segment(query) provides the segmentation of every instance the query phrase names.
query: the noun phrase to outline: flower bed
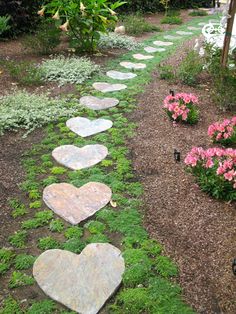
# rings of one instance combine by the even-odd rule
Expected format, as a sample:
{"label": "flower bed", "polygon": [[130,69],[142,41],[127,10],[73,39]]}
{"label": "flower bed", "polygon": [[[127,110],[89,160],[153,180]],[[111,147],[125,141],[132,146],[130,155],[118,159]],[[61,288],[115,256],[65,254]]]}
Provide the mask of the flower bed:
{"label": "flower bed", "polygon": [[187,155],[184,161],[187,166],[189,166],[190,171],[197,177],[199,184],[203,191],[207,192],[214,197],[218,199],[222,199],[230,201],[236,200],[236,149],[229,148],[225,149],[221,148],[210,148],[205,150],[201,147],[193,147],[191,151]]}
{"label": "flower bed", "polygon": [[196,105],[198,104],[198,99],[195,95],[191,94],[183,93],[179,93],[175,95],[169,95],[165,98],[164,103],[164,108],[170,118],[171,119],[177,122],[181,122],[179,121],[185,122],[189,124],[194,124],[198,122],[199,116],[199,111]]}
{"label": "flower bed", "polygon": [[224,145],[229,145],[236,144],[236,116],[231,119],[226,119],[222,122],[216,122],[209,126],[208,130],[208,134],[211,139],[212,139],[214,143],[220,143]]}

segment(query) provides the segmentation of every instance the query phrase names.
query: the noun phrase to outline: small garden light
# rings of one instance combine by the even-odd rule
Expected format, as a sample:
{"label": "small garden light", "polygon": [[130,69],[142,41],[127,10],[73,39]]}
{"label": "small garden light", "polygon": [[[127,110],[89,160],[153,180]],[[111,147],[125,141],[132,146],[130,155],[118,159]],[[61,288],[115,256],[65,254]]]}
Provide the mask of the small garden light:
{"label": "small garden light", "polygon": [[175,149],[174,150],[174,158],[176,162],[180,162],[181,160],[181,156],[180,152]]}
{"label": "small garden light", "polygon": [[232,262],[232,270],[234,275],[236,276],[236,258],[234,258]]}
{"label": "small garden light", "polygon": [[173,90],[169,90],[171,96],[175,96],[175,92]]}

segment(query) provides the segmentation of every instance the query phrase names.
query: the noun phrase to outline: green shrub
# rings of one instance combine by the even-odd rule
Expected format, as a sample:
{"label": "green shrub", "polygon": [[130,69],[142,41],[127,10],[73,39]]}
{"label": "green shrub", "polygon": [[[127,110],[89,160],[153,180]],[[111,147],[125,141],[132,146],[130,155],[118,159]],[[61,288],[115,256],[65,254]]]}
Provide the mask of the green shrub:
{"label": "green shrub", "polygon": [[134,50],[143,47],[143,43],[139,43],[129,36],[123,35],[122,36],[113,32],[111,32],[107,34],[101,34],[100,38],[98,42],[98,48],[103,49],[121,49]]}
{"label": "green shrub", "polygon": [[202,10],[194,10],[188,14],[191,16],[207,16],[208,14],[206,11]]}
{"label": "green shrub", "polygon": [[20,272],[14,271],[12,274],[11,278],[8,285],[10,289],[16,288],[20,287],[34,284],[35,281],[34,278],[25,274]]}
{"label": "green shrub", "polygon": [[67,58],[63,56],[59,56],[54,58],[46,60],[41,64],[41,69],[45,78],[49,81],[57,81],[60,86],[67,83],[74,84],[80,84],[89,79],[94,73],[98,71],[99,66],[95,64],[87,58],[81,57],[82,58],[75,57]]}
{"label": "green shrub", "polygon": [[161,66],[159,70],[160,78],[160,79],[167,80],[171,80],[175,78],[174,70],[172,66],[170,65],[164,65],[162,66]]}
{"label": "green shrub", "polygon": [[32,86],[41,85],[43,84],[42,73],[42,72],[38,66],[32,62],[28,61],[13,61],[9,60],[11,61],[5,61],[0,63],[8,72],[12,78],[12,79],[16,81],[20,84],[24,86]]}
{"label": "green shrub", "polygon": [[0,36],[5,32],[10,29],[9,20],[10,20],[10,16],[0,16]]}
{"label": "green shrub", "polygon": [[0,97],[0,134],[3,134],[7,130],[16,130],[22,128],[27,130],[25,136],[33,130],[51,122],[56,121],[61,117],[70,117],[75,115],[79,107],[79,104],[74,104],[68,103],[62,99],[51,99],[45,95],[30,94],[24,91],[19,91],[12,94]]}
{"label": "green shrub", "polygon": [[175,24],[179,25],[183,23],[181,22],[183,22],[181,18],[177,16],[166,16],[161,20],[161,24]]}
{"label": "green shrub", "polygon": [[184,59],[179,66],[177,70],[177,78],[185,84],[190,86],[194,86],[198,83],[199,75],[202,71],[203,67],[203,63],[197,52],[193,51],[190,51]]}
{"label": "green shrub", "polygon": [[142,34],[146,32],[155,32],[153,31],[159,32],[161,31],[159,27],[153,24],[148,23],[143,16],[137,14],[135,15],[128,15],[123,17],[122,19],[122,23],[125,27],[127,34],[133,35],[137,35]]}
{"label": "green shrub", "polygon": [[53,52],[56,47],[60,44],[60,29],[57,27],[55,25],[51,20],[47,20],[40,24],[40,25],[36,32],[34,34],[30,34],[24,37],[22,43],[26,50],[34,53],[37,54],[47,55]]}

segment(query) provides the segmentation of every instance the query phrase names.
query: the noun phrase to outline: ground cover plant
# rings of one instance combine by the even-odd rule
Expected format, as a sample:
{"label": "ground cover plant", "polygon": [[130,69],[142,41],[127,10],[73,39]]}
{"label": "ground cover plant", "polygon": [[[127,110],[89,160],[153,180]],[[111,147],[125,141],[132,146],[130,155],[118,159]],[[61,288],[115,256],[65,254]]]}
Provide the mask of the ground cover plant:
{"label": "ground cover plant", "polygon": [[175,95],[168,95],[164,100],[164,108],[166,111],[168,115],[173,121],[178,122],[180,121],[185,122],[189,124],[196,124],[199,118],[199,110],[197,106],[198,102],[198,98],[194,95],[185,93],[179,93]]}
{"label": "ground cover plant", "polygon": [[122,36],[116,33],[112,32],[111,32],[107,34],[100,34],[100,36],[97,46],[98,44],[98,49],[105,49],[114,48],[121,49],[134,50],[142,47],[144,45],[141,43],[139,43],[136,41],[131,37],[124,35],[122,35]]}
{"label": "ground cover plant", "polygon": [[176,16],[166,16],[161,20],[161,24],[174,24],[179,25],[183,23],[182,19],[180,17]]}
{"label": "ground cover plant", "polygon": [[125,26],[126,33],[130,35],[138,35],[147,32],[152,32],[157,31],[157,32],[161,31],[160,27],[157,26],[153,24],[148,23],[143,16],[137,14],[135,15],[131,15],[123,16],[121,20],[123,25]]}
{"label": "ground cover plant", "polygon": [[[129,122],[126,115],[131,112],[136,106],[135,96],[140,92],[140,87],[150,81],[154,64],[167,57],[156,55],[147,67],[147,71],[143,73],[132,82],[127,83],[128,89],[119,93],[113,93],[114,97],[119,98],[120,102],[118,106],[107,110],[93,111],[85,108],[77,107],[75,115],[93,118],[107,118],[113,120],[113,128],[106,132],[86,139],[79,137],[70,131],[65,125],[67,118],[61,116],[57,123],[49,123],[45,129],[45,137],[42,142],[33,146],[31,150],[25,153],[24,160],[24,166],[26,173],[25,181],[20,185],[23,194],[28,197],[27,210],[33,202],[29,213],[19,217],[20,231],[26,234],[25,244],[29,255],[31,247],[36,245],[41,252],[49,248],[62,248],[78,254],[83,250],[87,243],[94,242],[109,242],[114,243],[114,236],[124,254],[127,270],[124,275],[124,285],[107,307],[109,313],[142,313],[146,311],[150,313],[163,312],[184,313],[189,314],[194,312],[183,301],[180,288],[174,279],[178,274],[177,268],[169,258],[165,257],[161,245],[155,241],[150,239],[142,224],[142,203],[140,198],[142,194],[142,185],[136,181],[132,168],[129,151],[126,146],[126,140],[134,135],[135,125]],[[102,182],[110,186],[113,192],[113,205],[109,204],[101,210],[87,223],[72,227],[64,222],[64,227],[56,220],[56,216],[50,211],[46,211],[42,203],[34,203],[41,199],[43,188],[53,183],[62,181],[70,183],[77,187],[91,181]],[[109,148],[109,157],[96,166],[84,170],[74,171],[60,167],[56,164],[51,155],[51,150],[60,145],[71,144],[81,147],[86,144],[104,143]],[[11,298],[6,298],[3,307],[3,313],[13,309],[16,313],[22,309],[30,313],[55,313],[53,312],[64,313],[63,309],[53,301],[44,300],[32,303],[32,299],[22,304]],[[100,74],[84,86],[79,88],[81,95],[88,95],[101,96],[101,94],[93,90],[90,85],[95,79],[106,78]],[[11,284],[15,285],[16,279],[21,284],[26,285],[30,283],[30,278],[24,276],[24,272],[11,276]],[[112,63],[109,63],[107,67],[117,66],[121,60],[131,59],[133,53],[128,53]],[[174,52],[179,43],[170,48],[170,52]],[[32,241],[31,235],[35,231],[35,237]],[[13,265],[9,272],[15,271]],[[113,79],[107,79],[110,83]]]}
{"label": "ground cover plant", "polygon": [[198,9],[200,10],[194,10],[188,14],[191,16],[207,16],[208,14],[206,11],[202,10]]}
{"label": "ground cover plant", "polygon": [[212,140],[215,143],[220,143],[224,145],[235,145],[236,143],[236,117],[231,118],[233,119],[226,119],[225,118],[223,122],[216,122],[210,125],[208,129],[208,135]]}

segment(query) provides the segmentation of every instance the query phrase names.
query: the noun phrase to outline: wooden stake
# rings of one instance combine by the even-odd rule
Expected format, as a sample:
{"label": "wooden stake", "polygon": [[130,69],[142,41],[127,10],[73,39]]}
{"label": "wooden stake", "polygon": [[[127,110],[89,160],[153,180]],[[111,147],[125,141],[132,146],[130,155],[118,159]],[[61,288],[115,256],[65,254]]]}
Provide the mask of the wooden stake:
{"label": "wooden stake", "polygon": [[222,67],[226,67],[227,63],[230,46],[231,36],[232,36],[232,32],[234,21],[235,14],[236,10],[236,0],[231,0],[228,13],[231,17],[228,20],[225,35],[224,42],[221,59],[221,63]]}

